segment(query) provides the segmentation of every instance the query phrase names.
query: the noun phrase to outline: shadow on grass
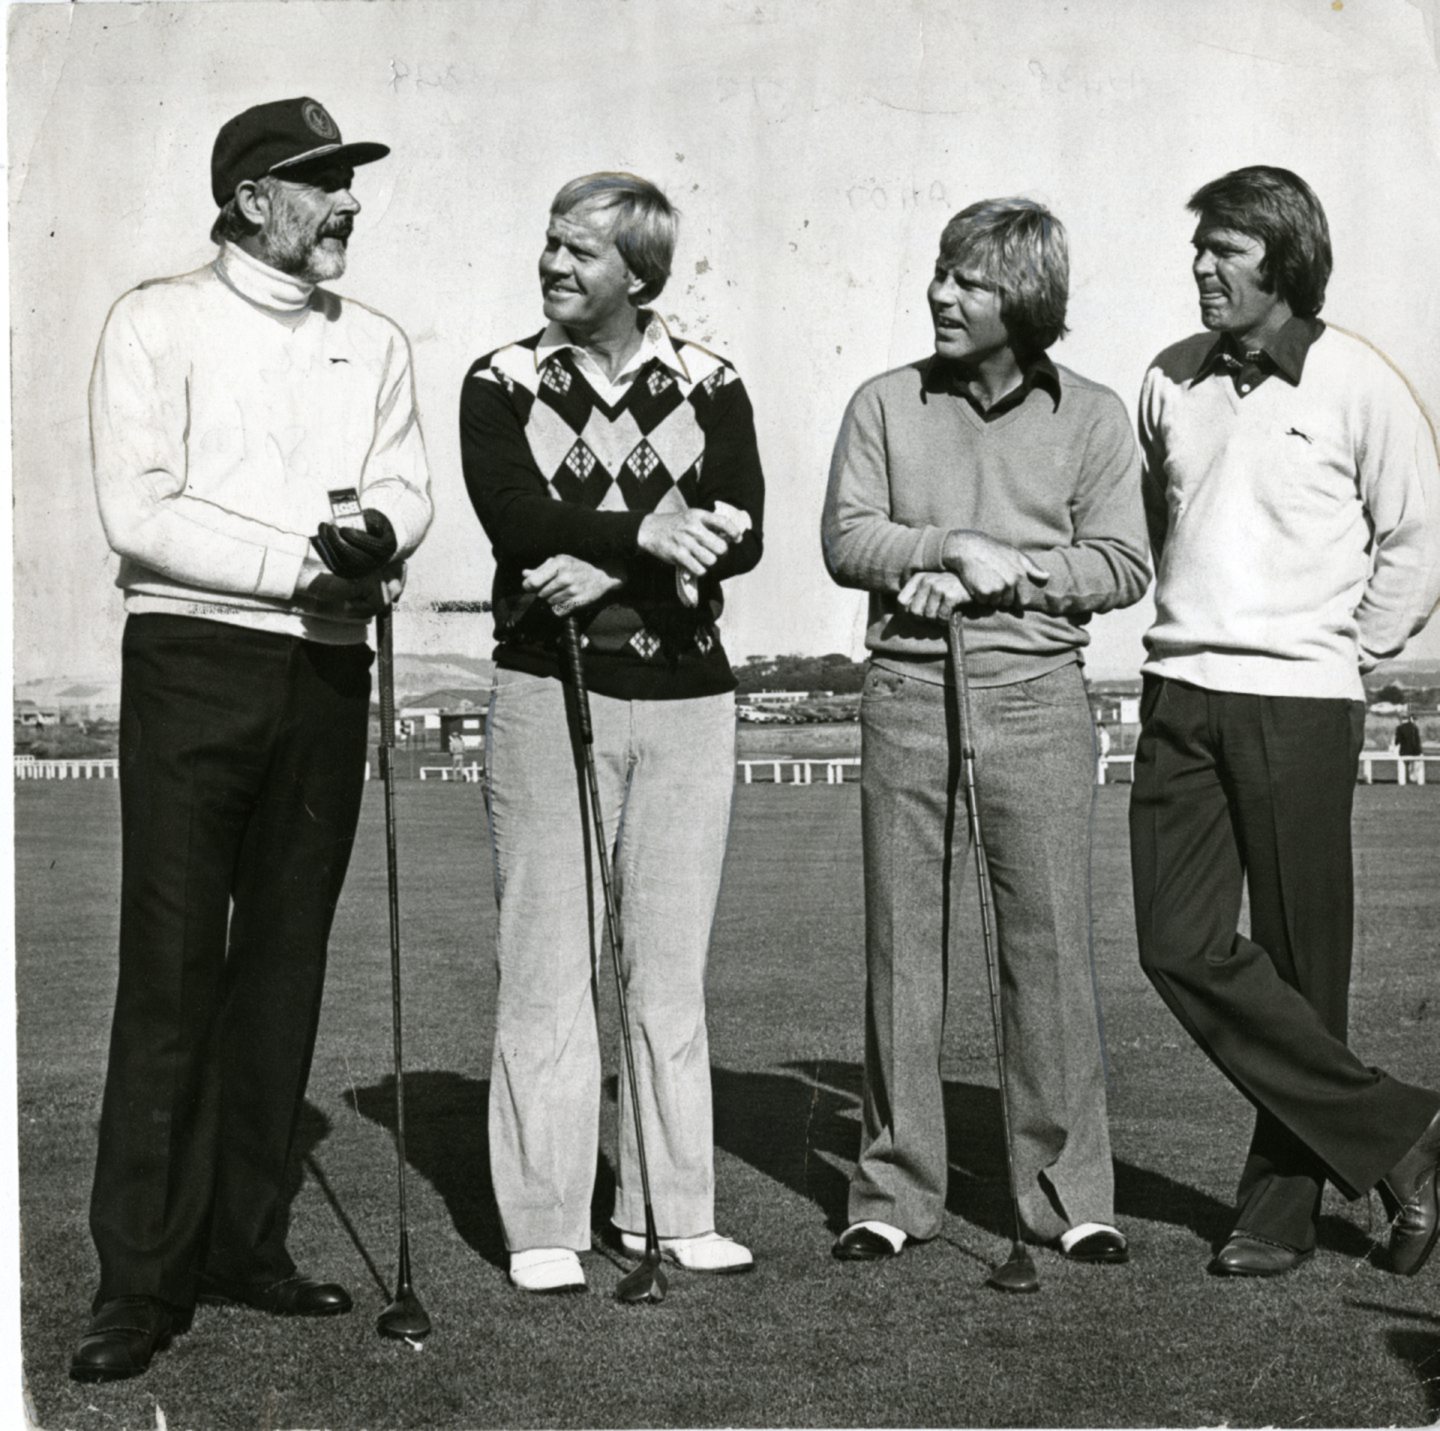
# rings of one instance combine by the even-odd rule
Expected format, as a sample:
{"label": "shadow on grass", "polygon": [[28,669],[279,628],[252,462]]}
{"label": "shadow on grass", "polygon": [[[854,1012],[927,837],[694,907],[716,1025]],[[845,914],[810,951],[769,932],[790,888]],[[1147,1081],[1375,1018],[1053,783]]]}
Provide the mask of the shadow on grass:
{"label": "shadow on grass", "polygon": [[[456,1232],[478,1254],[503,1271],[509,1262],[492,1187],[488,1133],[489,1082],[452,1072],[420,1070],[405,1074],[407,1167],[431,1184],[444,1202]],[[392,1075],[375,1084],[344,1095],[357,1112],[395,1135],[395,1083]],[[615,1174],[606,1157],[599,1155],[591,1211],[592,1230],[608,1226],[615,1193]],[[604,1098],[613,1105],[616,1087],[614,1077],[605,1079]]]}
{"label": "shadow on grass", "polygon": [[1392,1354],[1410,1367],[1418,1381],[1427,1411],[1433,1416],[1440,1411],[1440,1335],[1411,1329],[1395,1328],[1387,1332],[1386,1340]]}
{"label": "shadow on grass", "polygon": [[[823,1059],[782,1065],[782,1071],[744,1072],[714,1068],[716,1144],[816,1204],[833,1232],[845,1226],[849,1171],[858,1153],[862,1069],[858,1064]],[[942,1086],[951,1171],[946,1207],[951,1213],[992,1233],[1008,1236],[1012,1229],[997,1090],[992,1087],[948,1080]],[[1185,1227],[1217,1249],[1230,1232],[1235,1210],[1212,1195],[1148,1168],[1116,1161],[1116,1216]],[[1319,1225],[1320,1246],[1361,1257],[1372,1245],[1361,1229],[1341,1217],[1325,1216]]]}
{"label": "shadow on grass", "polygon": [[[782,1065],[780,1071],[713,1070],[715,1144],[817,1206],[833,1232],[845,1227],[849,1172],[858,1151],[861,1072],[859,1064],[823,1059]],[[442,1197],[457,1234],[482,1257],[503,1270],[507,1257],[491,1183],[487,1114],[489,1082],[452,1072],[418,1071],[406,1074],[408,1166]],[[985,1085],[946,1080],[942,1093],[951,1163],[946,1210],[970,1224],[1002,1237],[1012,1230],[997,1090]],[[1116,1217],[1186,1227],[1217,1250],[1232,1229],[1233,1207],[1211,1195],[1151,1169],[1116,1161]],[[1319,1224],[1319,1246],[1358,1259],[1374,1248],[1362,1229],[1341,1217],[1326,1215]],[[362,1116],[394,1133],[394,1079],[390,1077],[345,1096]],[[615,1173],[609,1158],[599,1153],[591,1212],[591,1228],[602,1241],[614,1203]],[[379,1284],[386,1285],[320,1173],[316,1179]],[[329,1128],[322,1115],[307,1106],[320,1128],[308,1137],[302,1126],[302,1155],[318,1170],[311,1151]],[[616,1077],[606,1077],[603,1095],[610,1113],[616,1100]]]}
{"label": "shadow on grass", "polygon": [[[1387,1344],[1392,1355],[1409,1366],[1416,1378],[1427,1410],[1433,1417],[1440,1412],[1440,1331],[1423,1331],[1410,1327],[1392,1327],[1385,1334]],[[1426,1311],[1347,1297],[1347,1304],[1358,1309],[1372,1311],[1407,1321],[1425,1323],[1440,1329],[1440,1314]]]}

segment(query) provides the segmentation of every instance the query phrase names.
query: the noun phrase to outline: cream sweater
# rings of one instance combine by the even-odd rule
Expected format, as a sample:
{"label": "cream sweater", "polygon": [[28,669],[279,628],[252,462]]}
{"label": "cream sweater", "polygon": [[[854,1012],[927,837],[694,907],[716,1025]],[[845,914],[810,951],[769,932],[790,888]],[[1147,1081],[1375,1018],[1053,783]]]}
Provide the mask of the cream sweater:
{"label": "cream sweater", "polygon": [[416,548],[432,520],[428,470],[416,407],[409,344],[399,326],[369,308],[275,271],[227,243],[212,264],[187,275],[145,283],[117,300],[104,326],[90,386],[92,452],[99,510],[109,544],[122,557],[117,583],[126,593],[126,611],[194,615],[341,645],[365,640],[366,622],[309,604],[294,593],[311,534],[330,516],[329,488],[353,487],[393,523],[402,559]]}
{"label": "cream sweater", "polygon": [[1216,338],[1207,332],[1180,342],[1159,355],[1144,379],[1139,414],[1146,513],[1158,569],[1156,621],[1147,635],[1145,671],[1211,689],[1274,696],[1363,699],[1362,672],[1400,652],[1440,598],[1440,473],[1431,429],[1403,381],[1364,341],[1328,327],[1310,349],[1298,387],[1275,375],[1241,398],[1224,372],[1195,379]]}

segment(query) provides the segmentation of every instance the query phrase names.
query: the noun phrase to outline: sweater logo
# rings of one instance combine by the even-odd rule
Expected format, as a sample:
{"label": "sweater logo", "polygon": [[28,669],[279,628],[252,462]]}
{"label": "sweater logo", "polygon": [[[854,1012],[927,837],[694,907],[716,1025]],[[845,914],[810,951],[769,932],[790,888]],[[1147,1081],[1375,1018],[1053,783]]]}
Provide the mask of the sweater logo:
{"label": "sweater logo", "polygon": [[1307,443],[1312,443],[1312,439],[1306,434],[1292,426],[1287,431],[1285,435],[1293,435],[1302,439]]}

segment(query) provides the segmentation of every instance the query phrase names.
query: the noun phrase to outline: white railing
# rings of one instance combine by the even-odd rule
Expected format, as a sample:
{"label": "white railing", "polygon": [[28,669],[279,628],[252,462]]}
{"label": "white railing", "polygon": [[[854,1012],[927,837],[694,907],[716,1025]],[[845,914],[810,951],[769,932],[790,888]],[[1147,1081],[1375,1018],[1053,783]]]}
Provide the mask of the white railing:
{"label": "white railing", "polygon": [[783,757],[737,761],[745,785],[753,783],[755,768],[770,768],[774,784],[787,783],[782,772],[789,772],[789,784],[808,785],[814,783],[814,767],[824,767],[826,784],[843,784],[846,780],[846,771],[851,768],[859,769],[860,757],[845,757],[793,758]]}
{"label": "white railing", "polygon": [[15,779],[118,778],[118,760],[114,758],[44,759],[31,756],[16,756],[15,761]]}
{"label": "white railing", "polygon": [[[1402,786],[1410,782],[1422,786],[1426,784],[1426,763],[1440,762],[1440,755],[1402,756],[1392,751],[1378,752],[1362,751],[1360,758],[1362,782],[1368,785],[1373,783],[1373,767],[1376,762],[1394,761],[1396,768],[1396,784]],[[1415,766],[1413,782],[1410,779],[1409,764]]]}
{"label": "white railing", "polygon": [[422,782],[432,776],[442,781],[458,780],[464,782],[478,782],[483,779],[484,767],[481,763],[473,762],[468,765],[457,768],[453,766],[433,766],[420,768],[419,777]]}
{"label": "white railing", "polygon": [[[1396,769],[1396,784],[1401,786],[1411,783],[1422,786],[1426,784],[1426,764],[1440,763],[1440,755],[1432,755],[1405,757],[1390,751],[1362,751],[1359,758],[1361,781],[1367,785],[1374,784],[1374,768],[1377,763],[1393,762]],[[1101,756],[1097,762],[1097,784],[1106,785],[1108,766],[1117,765],[1129,768],[1133,777],[1133,754]],[[1411,763],[1417,767],[1412,778],[1407,768]]]}
{"label": "white railing", "polygon": [[1096,784],[1103,786],[1107,783],[1108,768],[1112,765],[1122,766],[1131,770],[1131,776],[1133,781],[1133,755],[1127,754],[1117,754],[1097,757]]}

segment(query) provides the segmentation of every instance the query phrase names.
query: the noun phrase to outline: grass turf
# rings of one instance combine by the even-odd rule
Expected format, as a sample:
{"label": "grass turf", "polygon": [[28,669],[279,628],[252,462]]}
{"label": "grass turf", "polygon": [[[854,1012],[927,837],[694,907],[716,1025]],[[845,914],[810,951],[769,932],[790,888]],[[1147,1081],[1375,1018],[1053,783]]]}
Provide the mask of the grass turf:
{"label": "grass turf", "polygon": [[[753,1244],[759,1265],[753,1276],[707,1280],[675,1271],[664,1306],[625,1309],[608,1298],[625,1267],[600,1250],[586,1257],[590,1297],[530,1300],[509,1290],[488,1175],[486,1131],[494,914],[479,788],[406,782],[400,789],[411,1227],[417,1289],[436,1326],[422,1352],[378,1339],[372,1326],[394,1272],[397,1239],[381,788],[372,784],[334,939],[327,999],[302,1131],[290,1247],[304,1268],[347,1280],[358,1296],[355,1315],[326,1322],[279,1321],[241,1310],[200,1308],[193,1328],[138,1381],[81,1388],[65,1376],[96,1276],[85,1216],[113,988],[119,818],[114,784],[48,782],[16,786],[18,1044],[25,1370],[36,1421],[46,1428],[154,1427],[159,1407],[170,1427],[389,1427],[755,1425],[1420,1425],[1440,1416],[1440,1266],[1401,1282],[1367,1260],[1382,1227],[1379,1206],[1327,1197],[1319,1256],[1299,1274],[1268,1284],[1210,1279],[1204,1263],[1228,1229],[1228,1202],[1249,1126],[1248,1108],[1185,1038],[1135,967],[1122,788],[1098,792],[1094,881],[1096,952],[1109,1041],[1118,1209],[1135,1257],[1129,1268],[1079,1268],[1039,1251],[1040,1295],[1014,1299],[983,1289],[984,1273],[1009,1247],[987,995],[973,914],[953,976],[944,1070],[952,1156],[950,1212],[941,1238],[883,1266],[840,1265],[828,1258],[857,1141],[863,993],[862,893],[856,787],[740,788],[712,956],[710,996],[720,1226]],[[1440,905],[1434,858],[1440,794],[1383,787],[1356,792],[1358,915],[1351,1040],[1367,1059],[1413,1081],[1440,1083],[1434,930]],[[607,1082],[594,1218],[609,1214],[617,1049],[607,973]]]}

